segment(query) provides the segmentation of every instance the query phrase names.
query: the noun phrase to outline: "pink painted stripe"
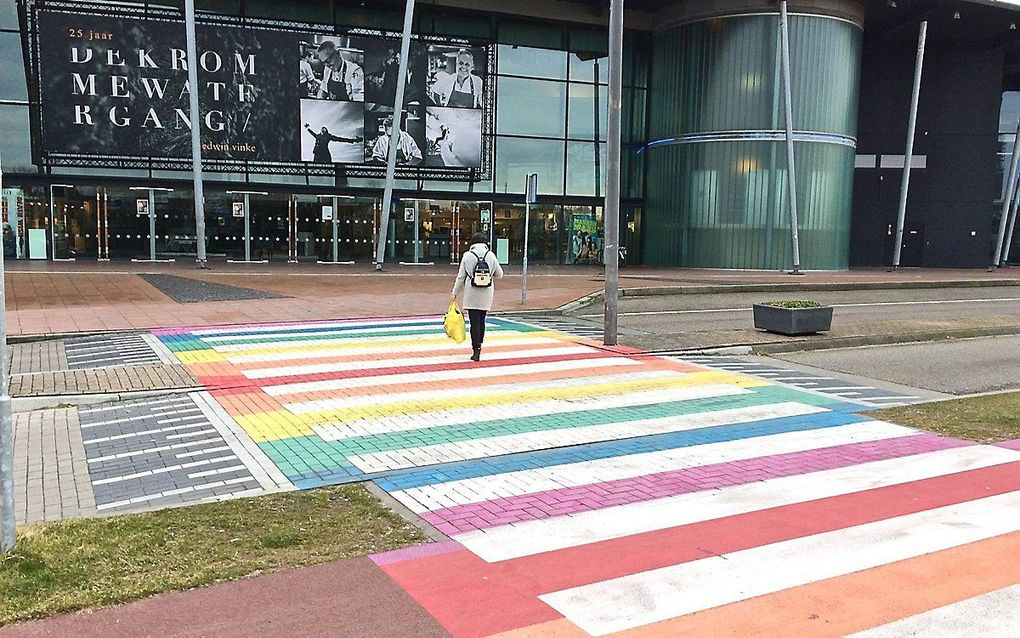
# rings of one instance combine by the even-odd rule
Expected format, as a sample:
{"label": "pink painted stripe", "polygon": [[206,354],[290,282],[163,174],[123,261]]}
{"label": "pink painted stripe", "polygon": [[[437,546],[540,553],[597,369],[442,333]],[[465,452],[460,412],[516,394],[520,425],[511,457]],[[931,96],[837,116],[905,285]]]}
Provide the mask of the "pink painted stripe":
{"label": "pink painted stripe", "polygon": [[682,469],[630,478],[515,496],[431,511],[421,516],[444,534],[455,534],[507,524],[548,518],[705,490],[739,485],[776,478],[847,467],[859,464],[966,446],[973,443],[927,434],[919,434],[878,441],[863,442]]}
{"label": "pink painted stripe", "polygon": [[463,546],[455,541],[443,541],[441,542],[427,543],[411,547],[371,555],[370,559],[377,565],[387,565],[416,559],[445,554],[452,552],[463,550]]}
{"label": "pink painted stripe", "polygon": [[996,446],[1014,450],[1020,451],[1020,439],[1016,439],[1014,440],[1002,442],[995,444]]}

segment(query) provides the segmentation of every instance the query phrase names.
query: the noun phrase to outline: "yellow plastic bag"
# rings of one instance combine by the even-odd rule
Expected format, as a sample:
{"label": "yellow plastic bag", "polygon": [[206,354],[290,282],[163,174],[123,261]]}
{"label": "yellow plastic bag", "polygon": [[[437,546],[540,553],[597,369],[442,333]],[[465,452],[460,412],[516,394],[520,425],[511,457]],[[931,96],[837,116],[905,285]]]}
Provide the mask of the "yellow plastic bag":
{"label": "yellow plastic bag", "polygon": [[466,337],[466,329],[463,314],[454,300],[450,305],[443,322],[445,333],[458,344],[465,342]]}

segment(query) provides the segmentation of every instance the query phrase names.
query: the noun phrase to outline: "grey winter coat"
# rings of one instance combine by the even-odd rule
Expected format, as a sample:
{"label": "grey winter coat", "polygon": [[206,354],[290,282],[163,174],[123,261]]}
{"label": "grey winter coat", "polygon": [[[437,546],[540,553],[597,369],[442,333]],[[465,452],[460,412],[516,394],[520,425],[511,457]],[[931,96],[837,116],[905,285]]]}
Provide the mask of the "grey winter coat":
{"label": "grey winter coat", "polygon": [[479,243],[471,246],[470,250],[463,254],[460,267],[453,290],[453,295],[458,297],[463,290],[463,296],[462,309],[467,310],[490,310],[493,303],[495,282],[488,287],[483,288],[473,286],[470,281],[474,273],[475,267],[479,259],[485,258],[489,266],[493,280],[503,277],[504,273],[494,252],[491,252],[485,244]]}

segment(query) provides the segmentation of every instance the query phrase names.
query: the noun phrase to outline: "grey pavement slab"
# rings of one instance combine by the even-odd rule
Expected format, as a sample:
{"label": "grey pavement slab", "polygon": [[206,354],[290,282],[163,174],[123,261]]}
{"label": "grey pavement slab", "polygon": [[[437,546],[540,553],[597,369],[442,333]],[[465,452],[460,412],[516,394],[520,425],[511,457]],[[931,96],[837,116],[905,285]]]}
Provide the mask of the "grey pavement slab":
{"label": "grey pavement slab", "polygon": [[191,303],[217,301],[231,301],[286,298],[286,296],[254,289],[224,284],[215,283],[167,274],[142,274],[139,276],[178,303]]}

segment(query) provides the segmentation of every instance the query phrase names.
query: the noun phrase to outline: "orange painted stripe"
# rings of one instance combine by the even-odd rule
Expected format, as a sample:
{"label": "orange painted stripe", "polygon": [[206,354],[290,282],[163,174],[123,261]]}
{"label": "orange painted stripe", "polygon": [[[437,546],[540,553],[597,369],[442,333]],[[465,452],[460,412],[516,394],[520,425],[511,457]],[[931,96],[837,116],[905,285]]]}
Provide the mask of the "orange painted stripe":
{"label": "orange painted stripe", "polygon": [[[692,366],[678,367],[671,362],[650,360],[638,365],[625,365],[587,369],[573,369],[536,373],[437,381],[414,382],[397,385],[370,386],[337,390],[327,390],[283,395],[274,398],[288,403],[359,396],[382,395],[417,391],[444,390],[454,387],[466,388],[495,386],[500,385],[592,377],[592,383],[598,383],[605,375],[671,370],[682,372],[704,371]],[[522,396],[522,401],[526,401],[526,396]]]}
{"label": "orange painted stripe", "polygon": [[[1020,554],[1020,531],[1009,534],[847,575],[802,586],[614,634],[621,638],[733,636],[810,636],[814,638],[837,637],[885,624],[1020,583],[1020,561],[1014,559]],[[510,634],[515,637],[544,634]]]}
{"label": "orange painted stripe", "polygon": [[590,634],[584,631],[568,620],[564,619],[558,619],[491,635],[490,638],[589,638]]}

